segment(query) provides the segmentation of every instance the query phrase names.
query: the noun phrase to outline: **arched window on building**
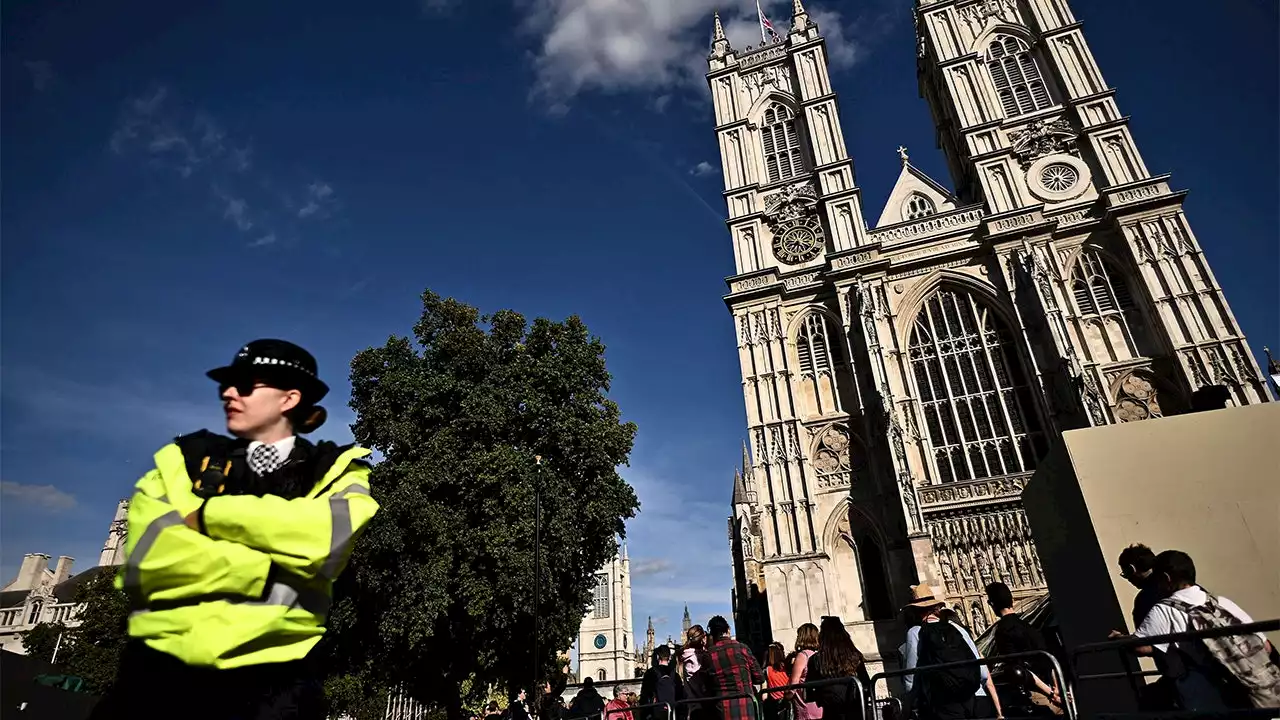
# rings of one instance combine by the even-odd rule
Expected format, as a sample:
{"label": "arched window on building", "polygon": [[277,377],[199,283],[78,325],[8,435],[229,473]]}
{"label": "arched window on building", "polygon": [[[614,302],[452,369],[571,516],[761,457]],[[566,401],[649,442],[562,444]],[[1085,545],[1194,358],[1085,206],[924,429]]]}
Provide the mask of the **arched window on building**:
{"label": "arched window on building", "polygon": [[593,589],[593,618],[606,618],[610,617],[610,583],[608,574],[604,573],[600,573],[596,575],[596,583]]}
{"label": "arched window on building", "polygon": [[1123,273],[1094,248],[1085,248],[1081,253],[1071,275],[1071,290],[1078,314],[1082,320],[1105,321],[1096,323],[1094,331],[1097,337],[1106,341],[1106,351],[1113,353],[1111,360],[1128,359],[1121,348],[1127,347],[1128,357],[1141,355],[1152,350],[1147,345],[1145,327],[1141,313],[1135,302]]}
{"label": "arched window on building", "polygon": [[40,601],[36,601],[31,604],[27,620],[27,624],[35,624],[39,623],[43,607],[43,603]]}
{"label": "arched window on building", "polygon": [[801,374],[815,377],[821,374],[830,374],[832,367],[831,360],[833,341],[836,336],[832,332],[826,316],[818,312],[811,312],[805,318],[797,332],[796,339],[797,357]]}
{"label": "arched window on building", "polygon": [[1113,315],[1129,315],[1137,309],[1123,275],[1101,257],[1095,249],[1087,249],[1082,252],[1072,276],[1072,289],[1078,311],[1082,317]]}
{"label": "arched window on building", "polygon": [[761,132],[767,177],[769,183],[788,179],[801,174],[804,170],[801,156],[800,143],[794,117],[790,109],[781,103],[775,102],[764,113],[761,125]]}
{"label": "arched window on building", "polygon": [[597,671],[597,678],[599,682],[603,682],[607,681],[607,672],[604,668]]}
{"label": "arched window on building", "polygon": [[967,291],[941,288],[928,299],[917,317],[910,337],[909,358],[923,408],[925,428],[941,482],[962,481],[1032,471],[1045,450],[1045,441],[1029,384],[1008,328],[993,311]]}
{"label": "arched window on building", "polygon": [[1025,42],[1013,35],[995,35],[987,49],[985,60],[1007,119],[1050,107],[1053,103],[1044,80],[1033,56]]}
{"label": "arched window on building", "polygon": [[914,192],[903,204],[902,211],[903,220],[916,220],[936,213],[936,208],[933,202],[929,198]]}

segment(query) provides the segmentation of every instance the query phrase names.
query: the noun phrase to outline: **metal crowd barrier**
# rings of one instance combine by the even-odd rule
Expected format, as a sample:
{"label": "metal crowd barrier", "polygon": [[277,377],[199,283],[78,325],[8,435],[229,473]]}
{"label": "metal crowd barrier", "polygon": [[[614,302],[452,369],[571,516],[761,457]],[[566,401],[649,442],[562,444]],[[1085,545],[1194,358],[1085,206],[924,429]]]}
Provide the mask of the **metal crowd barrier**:
{"label": "metal crowd barrier", "polygon": [[[629,713],[660,708],[665,708],[667,716],[667,720],[675,720],[674,709],[670,703],[652,703],[613,709],[611,710],[606,709],[601,716],[602,720],[609,720],[610,715]],[[631,715],[632,720],[640,720],[635,714]]]}
{"label": "metal crowd barrier", "polygon": [[[973,666],[989,666],[1010,661],[1037,658],[1046,658],[1050,663],[1059,688],[1059,693],[1063,700],[1063,717],[1067,720],[1074,720],[1078,717],[1070,685],[1056,657],[1046,651],[1036,650],[961,661],[904,669],[881,671],[870,678],[873,697],[877,680],[910,675],[916,675],[948,669]],[[1003,720],[1020,720],[1024,717],[1034,720],[1039,720],[1037,716],[1013,716],[1002,714]]]}
{"label": "metal crowd barrier", "polygon": [[[675,707],[712,705],[716,708],[721,701],[729,700],[746,699],[751,701],[757,720],[764,720],[763,714],[761,706],[754,693],[748,692],[697,698],[688,698],[677,701],[674,705]],[[719,718],[716,714],[715,718]]]}
{"label": "metal crowd barrier", "polygon": [[[761,708],[765,696],[774,693],[838,685],[846,685],[856,689],[856,705],[850,702],[850,712],[844,716],[850,720],[866,720],[866,698],[861,684],[856,677],[824,678],[823,679],[796,684],[772,687],[768,687],[757,692],[757,708]],[[785,696],[781,702],[787,702]],[[824,717],[826,717],[826,712],[824,708]]]}
{"label": "metal crowd barrier", "polygon": [[[1147,637],[1128,636],[1111,640],[1081,645],[1068,652],[1074,673],[1080,655],[1114,650],[1120,652],[1138,647],[1172,643],[1182,640],[1203,639],[1267,632],[1280,631],[1280,619],[1267,620],[1218,628],[1211,628]],[[1244,708],[1224,711],[1188,711],[1172,712],[1168,711],[1125,713],[1098,713],[1097,718],[1158,718],[1162,719],[1220,717],[1277,717],[1279,708]],[[1137,678],[1163,674],[1159,670],[1101,673],[1076,676],[1076,682],[1129,678],[1132,686]]]}

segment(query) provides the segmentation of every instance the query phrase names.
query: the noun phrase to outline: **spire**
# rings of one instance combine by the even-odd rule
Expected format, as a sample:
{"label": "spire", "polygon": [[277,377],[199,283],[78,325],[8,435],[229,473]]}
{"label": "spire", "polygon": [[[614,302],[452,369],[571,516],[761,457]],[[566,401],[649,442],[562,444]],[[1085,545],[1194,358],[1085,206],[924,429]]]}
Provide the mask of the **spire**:
{"label": "spire", "polygon": [[692,625],[692,623],[687,603],[684,607],[684,612],[682,622],[682,630],[686,637],[689,629]]}
{"label": "spire", "polygon": [[652,636],[655,632],[653,623],[652,616],[648,616],[647,633],[648,635]]}
{"label": "spire", "polygon": [[802,32],[814,24],[809,21],[807,13],[802,3],[802,0],[793,0],[792,32]]}
{"label": "spire", "polygon": [[748,502],[746,487],[741,471],[735,469],[732,503],[734,505],[743,504]]}
{"label": "spire", "polygon": [[722,58],[732,50],[725,34],[718,11],[715,11],[713,19],[713,27],[711,39],[711,48],[710,57],[715,58]]}
{"label": "spire", "polygon": [[627,545],[624,539],[621,544],[620,553],[620,559],[624,562],[629,562]]}

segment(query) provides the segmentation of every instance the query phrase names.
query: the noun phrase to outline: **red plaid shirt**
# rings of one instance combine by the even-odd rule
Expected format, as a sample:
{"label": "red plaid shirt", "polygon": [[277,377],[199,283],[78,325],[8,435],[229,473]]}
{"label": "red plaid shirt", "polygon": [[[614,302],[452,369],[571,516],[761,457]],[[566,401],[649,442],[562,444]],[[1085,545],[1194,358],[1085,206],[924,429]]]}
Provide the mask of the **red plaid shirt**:
{"label": "red plaid shirt", "polygon": [[[715,683],[716,695],[753,694],[755,687],[766,680],[760,667],[746,646],[735,640],[724,638],[711,647],[708,654],[711,673]],[[722,720],[757,720],[755,703],[750,699],[744,697],[731,700],[720,700],[718,704]]]}

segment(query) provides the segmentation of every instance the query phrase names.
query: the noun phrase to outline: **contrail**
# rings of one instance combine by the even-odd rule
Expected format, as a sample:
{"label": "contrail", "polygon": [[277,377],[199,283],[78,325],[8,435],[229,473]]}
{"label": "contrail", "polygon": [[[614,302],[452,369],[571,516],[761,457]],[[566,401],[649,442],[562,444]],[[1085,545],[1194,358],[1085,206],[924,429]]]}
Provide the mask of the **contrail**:
{"label": "contrail", "polygon": [[709,203],[680,175],[672,170],[668,165],[657,158],[652,152],[641,146],[632,139],[618,135],[610,131],[605,123],[593,113],[586,111],[581,111],[584,116],[590,119],[591,123],[600,134],[627,147],[649,165],[677,183],[680,187],[700,203],[715,219],[722,228],[726,218],[724,212],[718,210]]}

